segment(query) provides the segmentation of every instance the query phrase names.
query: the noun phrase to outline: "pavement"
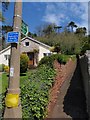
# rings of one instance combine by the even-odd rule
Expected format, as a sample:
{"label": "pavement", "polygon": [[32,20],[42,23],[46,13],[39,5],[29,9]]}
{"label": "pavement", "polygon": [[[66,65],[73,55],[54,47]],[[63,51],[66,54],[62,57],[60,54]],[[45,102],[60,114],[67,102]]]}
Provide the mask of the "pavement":
{"label": "pavement", "polygon": [[57,99],[57,101],[54,107],[51,112],[51,113],[48,118],[51,119],[55,120],[54,119],[54,118],[56,119],[57,118],[61,120],[65,119],[63,118],[68,118],[68,120],[80,120],[80,119],[84,120],[88,120],[88,114],[86,110],[86,100],[84,92],[84,90],[83,86],[81,73],[79,64],[78,62],[76,68],[74,72],[63,84],[59,91],[59,95]]}

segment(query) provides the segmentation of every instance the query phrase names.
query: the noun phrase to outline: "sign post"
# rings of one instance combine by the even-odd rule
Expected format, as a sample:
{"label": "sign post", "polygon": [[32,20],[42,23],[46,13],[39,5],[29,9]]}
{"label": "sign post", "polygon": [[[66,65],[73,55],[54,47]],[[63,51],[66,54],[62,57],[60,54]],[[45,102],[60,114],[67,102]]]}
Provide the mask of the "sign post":
{"label": "sign post", "polygon": [[21,29],[21,33],[25,35],[25,37],[28,33],[28,26],[22,19]]}
{"label": "sign post", "polygon": [[9,32],[8,34],[7,41],[9,43],[11,43],[11,50],[10,63],[9,78],[9,85],[7,91],[7,93],[5,99],[5,105],[4,118],[10,119],[11,117],[11,119],[18,118],[18,119],[22,118],[22,110],[20,98],[20,90],[21,92],[20,87],[20,44],[16,44],[19,43],[20,43],[21,39],[20,41],[21,37],[20,36],[21,31],[21,27],[22,11],[22,0],[16,0],[15,3],[14,12],[13,27],[13,32]]}
{"label": "sign post", "polygon": [[19,41],[19,32],[8,32],[7,37],[7,38],[6,42],[9,43],[18,43]]}

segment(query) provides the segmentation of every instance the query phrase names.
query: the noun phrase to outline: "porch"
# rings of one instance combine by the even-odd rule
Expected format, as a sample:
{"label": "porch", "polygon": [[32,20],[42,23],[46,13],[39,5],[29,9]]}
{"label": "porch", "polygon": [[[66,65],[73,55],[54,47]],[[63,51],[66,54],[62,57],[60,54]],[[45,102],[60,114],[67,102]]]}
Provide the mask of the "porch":
{"label": "porch", "polygon": [[29,56],[28,68],[30,68],[37,67],[38,63],[38,53],[36,52],[27,52],[28,58]]}

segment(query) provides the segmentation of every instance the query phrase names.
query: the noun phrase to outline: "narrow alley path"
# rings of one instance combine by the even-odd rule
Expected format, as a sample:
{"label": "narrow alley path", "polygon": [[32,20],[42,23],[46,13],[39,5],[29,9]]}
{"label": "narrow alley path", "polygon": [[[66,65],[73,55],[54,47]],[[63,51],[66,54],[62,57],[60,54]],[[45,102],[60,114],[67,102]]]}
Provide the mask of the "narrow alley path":
{"label": "narrow alley path", "polygon": [[71,120],[77,120],[78,117],[78,120],[81,118],[84,120],[88,120],[88,115],[86,111],[86,102],[83,86],[82,81],[82,77],[81,75],[79,63],[78,62],[74,73],[71,78],[71,79],[66,80],[62,86],[59,91],[59,94],[58,99],[49,117],[50,118],[58,118],[60,119],[65,118],[69,118]]}

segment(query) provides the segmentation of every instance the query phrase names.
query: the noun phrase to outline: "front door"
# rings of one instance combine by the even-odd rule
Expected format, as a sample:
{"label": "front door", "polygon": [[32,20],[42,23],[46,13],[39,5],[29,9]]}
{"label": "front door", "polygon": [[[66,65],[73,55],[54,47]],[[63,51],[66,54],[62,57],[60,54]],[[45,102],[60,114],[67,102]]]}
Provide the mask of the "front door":
{"label": "front door", "polygon": [[27,54],[29,58],[29,62],[28,65],[30,66],[34,65],[34,53],[32,52],[28,53]]}

